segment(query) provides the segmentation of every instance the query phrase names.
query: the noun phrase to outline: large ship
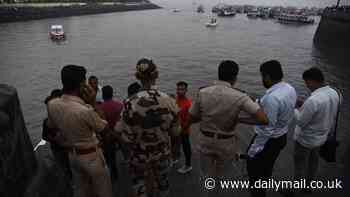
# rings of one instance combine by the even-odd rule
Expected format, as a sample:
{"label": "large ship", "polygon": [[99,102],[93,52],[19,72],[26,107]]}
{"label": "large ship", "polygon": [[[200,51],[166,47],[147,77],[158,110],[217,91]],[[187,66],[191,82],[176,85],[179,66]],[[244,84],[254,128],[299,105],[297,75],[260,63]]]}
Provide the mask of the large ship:
{"label": "large ship", "polygon": [[278,22],[283,23],[289,23],[306,24],[310,24],[314,23],[314,19],[309,17],[310,16],[299,14],[281,14],[281,15],[277,17]]}
{"label": "large ship", "polygon": [[338,0],[336,6],[326,7],[323,12],[318,27],[314,36],[314,42],[317,47],[324,47],[328,48],[330,47],[334,49],[338,48],[343,49],[350,49],[350,5],[349,1]]}

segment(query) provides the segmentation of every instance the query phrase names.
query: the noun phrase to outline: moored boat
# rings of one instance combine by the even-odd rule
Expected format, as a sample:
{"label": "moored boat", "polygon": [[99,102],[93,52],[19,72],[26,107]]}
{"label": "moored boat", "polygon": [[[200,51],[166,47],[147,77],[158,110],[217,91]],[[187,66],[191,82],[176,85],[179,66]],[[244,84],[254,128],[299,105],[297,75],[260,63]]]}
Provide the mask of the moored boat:
{"label": "moored boat", "polygon": [[209,22],[206,23],[206,27],[216,27],[218,23],[217,19],[215,17],[211,17],[209,21]]}
{"label": "moored boat", "polygon": [[281,14],[281,15],[277,17],[278,22],[283,23],[291,23],[308,24],[312,24],[314,23],[314,19],[308,16],[300,14]]}
{"label": "moored boat", "polygon": [[204,10],[204,6],[203,5],[199,5],[197,8],[197,13],[204,13],[205,11]]}
{"label": "moored boat", "polygon": [[233,10],[224,9],[222,11],[221,9],[218,13],[218,16],[223,17],[235,16],[236,14],[237,13]]}
{"label": "moored boat", "polygon": [[49,35],[52,40],[61,40],[65,39],[66,35],[65,37],[65,31],[64,33],[63,26],[61,25],[52,25],[50,29]]}
{"label": "moored boat", "polygon": [[250,18],[258,18],[260,15],[261,14],[257,11],[251,11],[247,13],[247,17]]}

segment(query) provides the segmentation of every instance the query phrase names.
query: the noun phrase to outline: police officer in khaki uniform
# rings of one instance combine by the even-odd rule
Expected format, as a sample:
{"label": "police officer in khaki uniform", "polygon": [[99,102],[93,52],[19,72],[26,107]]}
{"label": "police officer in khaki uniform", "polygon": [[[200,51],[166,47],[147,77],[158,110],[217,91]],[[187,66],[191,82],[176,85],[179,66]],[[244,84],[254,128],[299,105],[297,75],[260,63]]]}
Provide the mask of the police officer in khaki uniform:
{"label": "police officer in khaki uniform", "polygon": [[98,145],[99,141],[95,135],[102,134],[107,131],[107,122],[100,117],[95,110],[95,99],[96,93],[86,83],[86,70],[83,66],[67,65],[61,70],[61,76],[63,87],[63,93],[62,97],[48,101],[48,127],[52,129],[56,128],[60,130],[65,141],[68,147],[70,165],[72,171],[75,197],[112,197],[112,187],[110,177],[102,151]]}
{"label": "police officer in khaki uniform", "polygon": [[128,144],[130,152],[129,170],[132,177],[133,196],[142,197],[156,196],[165,197],[169,195],[169,187],[168,174],[170,166],[171,151],[170,146],[170,135],[179,135],[179,124],[177,120],[178,109],[176,105],[175,100],[171,98],[166,94],[154,88],[155,83],[158,76],[158,71],[156,66],[152,60],[144,58],[138,61],[136,68],[136,78],[142,83],[142,89],[136,94],[132,96],[126,101],[121,121],[116,124],[115,131],[119,136],[121,140]]}
{"label": "police officer in khaki uniform", "polygon": [[[235,134],[235,128],[238,122],[238,116],[241,111],[243,111],[251,115],[259,123],[264,124],[268,123],[267,117],[260,108],[258,104],[254,102],[249,96],[233,88],[236,81],[239,69],[237,64],[233,61],[227,60],[221,62],[218,69],[218,76],[219,80],[214,82],[214,84],[208,87],[203,88],[199,90],[198,96],[190,110],[191,119],[191,123],[200,122],[199,131],[200,129],[198,149],[200,156],[200,161],[201,191],[203,192],[201,196],[205,196],[209,194],[204,187],[204,180],[208,178],[220,178],[225,174],[224,170],[224,166],[232,161],[236,156],[237,138]],[[218,195],[214,192],[211,192],[211,194]]]}

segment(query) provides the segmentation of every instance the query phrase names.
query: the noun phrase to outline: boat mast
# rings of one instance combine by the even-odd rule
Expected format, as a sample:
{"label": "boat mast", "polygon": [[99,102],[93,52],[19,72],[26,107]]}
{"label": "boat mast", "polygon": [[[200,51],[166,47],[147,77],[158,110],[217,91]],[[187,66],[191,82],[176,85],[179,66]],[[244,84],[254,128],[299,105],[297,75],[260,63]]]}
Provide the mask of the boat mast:
{"label": "boat mast", "polygon": [[341,0],[337,0],[336,8],[337,7],[339,7],[340,1]]}

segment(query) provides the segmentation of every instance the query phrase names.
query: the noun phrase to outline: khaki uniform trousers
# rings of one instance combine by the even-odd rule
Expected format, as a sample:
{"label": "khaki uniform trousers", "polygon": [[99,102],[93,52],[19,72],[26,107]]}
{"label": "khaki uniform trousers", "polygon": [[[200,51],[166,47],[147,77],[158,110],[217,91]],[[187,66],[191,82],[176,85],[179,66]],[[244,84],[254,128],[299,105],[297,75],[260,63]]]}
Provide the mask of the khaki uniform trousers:
{"label": "khaki uniform trousers", "polygon": [[110,177],[108,169],[102,152],[100,148],[97,148],[96,151],[86,154],[78,154],[74,150],[69,153],[69,158],[73,177],[74,197],[112,197],[112,186]]}
{"label": "khaki uniform trousers", "polygon": [[228,172],[232,171],[233,167],[232,162],[236,159],[237,147],[237,140],[236,135],[230,138],[224,139],[217,139],[217,137],[208,137],[200,133],[199,136],[199,145],[197,149],[200,154],[200,191],[201,197],[215,196],[216,197],[225,195],[220,189],[218,185],[213,189],[208,190],[205,186],[206,180],[210,179],[214,179],[217,185],[219,181],[224,179]]}

